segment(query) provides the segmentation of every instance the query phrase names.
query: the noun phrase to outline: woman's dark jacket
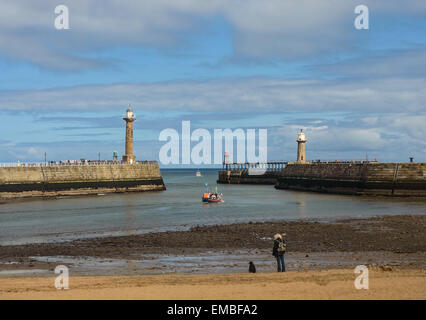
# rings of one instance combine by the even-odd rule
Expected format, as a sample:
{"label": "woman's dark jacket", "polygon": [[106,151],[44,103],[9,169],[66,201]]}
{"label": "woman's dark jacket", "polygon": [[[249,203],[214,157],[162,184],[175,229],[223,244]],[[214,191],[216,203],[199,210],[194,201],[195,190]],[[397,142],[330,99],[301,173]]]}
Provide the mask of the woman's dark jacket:
{"label": "woman's dark jacket", "polygon": [[281,238],[277,238],[279,239],[274,240],[273,250],[272,251],[272,255],[276,257],[279,256],[283,255],[284,253],[285,252],[281,252],[279,253],[278,251],[278,247],[280,242],[284,242],[283,241]]}

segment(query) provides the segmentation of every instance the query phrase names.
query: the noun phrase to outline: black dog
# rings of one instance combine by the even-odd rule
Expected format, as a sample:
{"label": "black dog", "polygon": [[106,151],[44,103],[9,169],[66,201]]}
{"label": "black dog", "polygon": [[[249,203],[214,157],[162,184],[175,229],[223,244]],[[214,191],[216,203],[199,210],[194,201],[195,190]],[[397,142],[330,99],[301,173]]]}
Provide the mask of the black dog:
{"label": "black dog", "polygon": [[254,264],[252,264],[254,263],[250,261],[249,264],[249,273],[256,273],[256,269]]}

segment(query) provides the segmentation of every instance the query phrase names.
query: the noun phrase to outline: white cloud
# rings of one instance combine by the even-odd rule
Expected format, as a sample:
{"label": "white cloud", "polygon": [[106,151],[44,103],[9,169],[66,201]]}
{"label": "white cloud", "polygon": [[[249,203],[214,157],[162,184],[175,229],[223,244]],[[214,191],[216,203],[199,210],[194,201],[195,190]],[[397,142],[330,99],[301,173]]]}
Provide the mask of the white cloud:
{"label": "white cloud", "polygon": [[[186,32],[199,32],[205,21],[217,16],[225,17],[233,29],[232,36],[235,56],[262,59],[268,58],[291,59],[323,53],[334,53],[352,47],[355,41],[355,32],[353,27],[354,9],[360,1],[316,0],[272,0],[268,1],[248,0],[218,0],[214,1],[194,0],[132,0],[122,1],[66,0],[60,2],[68,6],[70,11],[70,30],[55,30],[54,25],[54,8],[59,4],[56,0],[34,1],[30,0],[10,1],[2,0],[1,4],[0,17],[0,52],[12,58],[28,61],[46,68],[73,70],[99,67],[99,62],[83,57],[80,54],[123,45],[152,47],[157,48],[170,48],[182,43]],[[405,1],[403,5],[397,0],[366,0],[362,3],[368,5],[373,15],[386,14],[426,16],[425,2],[418,0]]]}
{"label": "white cloud", "polygon": [[324,65],[316,67],[320,70],[327,72],[353,76],[366,77],[393,77],[397,76],[424,77],[426,74],[426,49],[422,48],[419,48],[415,50],[401,50],[388,52],[379,56],[366,57],[354,59],[330,65]]}
{"label": "white cloud", "polygon": [[373,79],[362,81],[300,80],[289,80],[269,78],[257,78],[239,79],[235,78],[210,81],[182,81],[154,83],[95,85],[43,90],[13,91],[3,91],[0,95],[0,110],[30,110],[34,111],[51,110],[80,110],[85,111],[96,110],[119,109],[131,103],[136,109],[151,110],[230,111],[249,112],[258,112],[275,110],[299,112],[319,111],[366,112],[421,112],[426,110],[426,79],[409,79],[399,78]]}
{"label": "white cloud", "polygon": [[396,113],[377,117],[377,122],[362,128],[356,127],[344,121],[337,122],[326,129],[319,127],[306,125],[302,120],[298,125],[287,125],[277,128],[270,128],[269,133],[273,138],[269,147],[270,155],[275,159],[294,160],[296,149],[295,140],[299,129],[304,128],[308,140],[307,145],[307,159],[336,160],[364,159],[368,155],[369,159],[377,158],[381,161],[408,161],[410,156],[414,156],[417,161],[426,161],[426,142],[424,138],[426,131],[424,127],[426,120],[426,114],[421,114],[416,116],[402,113]]}
{"label": "white cloud", "polygon": [[[282,159],[282,145],[293,153],[296,128],[307,128],[312,156],[320,158],[343,158],[375,150],[388,159],[397,158],[400,154],[416,153],[416,157],[426,157],[426,115],[425,50],[418,49],[386,53],[382,56],[349,61],[333,66],[322,66],[320,70],[357,77],[338,81],[318,79],[292,80],[270,78],[220,79],[213,81],[179,81],[152,83],[128,83],[57,88],[46,90],[0,91],[0,110],[18,110],[36,113],[47,111],[94,111],[116,110],[121,114],[123,108],[131,103],[140,115],[149,110],[184,110],[201,114],[205,112],[259,113],[266,112],[278,114],[282,111],[304,114],[321,111],[326,121],[330,111],[354,114],[351,125],[339,121],[323,123],[319,120],[301,121],[272,131],[276,138],[270,147],[277,159]],[[283,1],[233,0],[178,0],[113,1],[67,0],[59,3],[69,5],[71,30],[57,31],[54,27],[54,8],[59,4],[56,0],[34,1],[30,0],[12,1],[0,0],[0,54],[50,69],[69,70],[100,68],[105,61],[87,57],[86,53],[100,52],[106,48],[128,45],[172,50],[184,42],[187,34],[202,29],[204,23],[217,16],[223,17],[232,28],[231,38],[234,49],[234,61],[240,58],[269,59],[297,59],[323,53],[337,54],[356,43],[353,21],[355,16],[353,9],[360,1],[318,0]],[[426,0],[399,1],[395,0],[366,1],[372,15],[392,15],[405,18],[426,16]],[[25,145],[17,149],[21,157],[41,156],[43,148]],[[96,143],[87,142],[87,150],[93,149]],[[15,149],[3,144],[3,149]]]}

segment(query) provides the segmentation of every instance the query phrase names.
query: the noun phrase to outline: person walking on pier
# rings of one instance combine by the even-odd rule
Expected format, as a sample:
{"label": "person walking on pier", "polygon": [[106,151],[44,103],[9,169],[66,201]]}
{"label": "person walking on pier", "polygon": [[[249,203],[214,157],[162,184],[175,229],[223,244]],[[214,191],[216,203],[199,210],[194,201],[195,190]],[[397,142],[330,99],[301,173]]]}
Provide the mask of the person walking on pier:
{"label": "person walking on pier", "polygon": [[[277,263],[277,272],[286,272],[285,267],[284,254],[286,250],[286,244],[283,239],[281,234],[275,234],[274,237],[274,243],[272,253],[272,255],[276,257]],[[285,236],[285,234],[282,235]]]}

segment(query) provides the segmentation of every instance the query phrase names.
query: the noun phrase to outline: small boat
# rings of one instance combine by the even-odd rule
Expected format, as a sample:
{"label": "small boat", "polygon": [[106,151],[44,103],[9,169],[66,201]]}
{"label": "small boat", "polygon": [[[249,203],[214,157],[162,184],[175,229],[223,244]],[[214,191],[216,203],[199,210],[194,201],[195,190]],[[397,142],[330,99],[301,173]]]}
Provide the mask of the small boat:
{"label": "small boat", "polygon": [[196,173],[196,177],[201,177],[202,176],[200,171],[198,170]]}
{"label": "small boat", "polygon": [[208,203],[212,203],[223,202],[223,194],[221,193],[216,193],[204,192],[202,198],[202,202]]}

